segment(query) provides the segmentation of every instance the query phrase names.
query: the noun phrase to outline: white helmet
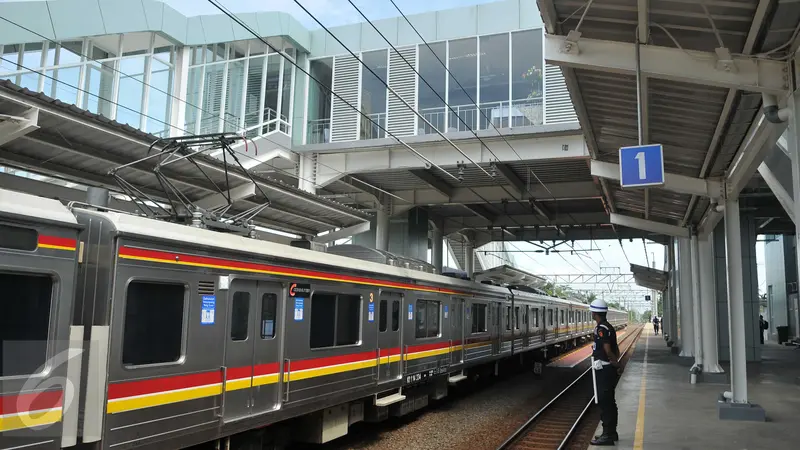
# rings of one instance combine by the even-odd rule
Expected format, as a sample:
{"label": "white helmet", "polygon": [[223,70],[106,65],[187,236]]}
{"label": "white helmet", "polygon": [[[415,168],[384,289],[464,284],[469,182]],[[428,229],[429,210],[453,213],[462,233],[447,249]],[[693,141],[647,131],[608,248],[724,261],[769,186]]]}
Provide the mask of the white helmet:
{"label": "white helmet", "polygon": [[590,312],[604,313],[608,311],[608,309],[607,305],[605,301],[601,299],[597,299],[593,301],[592,301],[590,305]]}

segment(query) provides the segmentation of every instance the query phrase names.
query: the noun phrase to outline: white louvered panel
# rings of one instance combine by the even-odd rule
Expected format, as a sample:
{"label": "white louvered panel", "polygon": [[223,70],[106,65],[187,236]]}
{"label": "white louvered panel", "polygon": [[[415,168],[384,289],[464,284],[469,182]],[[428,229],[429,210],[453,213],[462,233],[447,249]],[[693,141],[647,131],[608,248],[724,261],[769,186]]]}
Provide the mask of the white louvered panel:
{"label": "white louvered panel", "polygon": [[[405,62],[412,63],[416,68],[416,47],[398,49],[400,53],[390,50],[388,84],[398,95],[416,110],[416,72]],[[413,111],[396,96],[388,91],[388,103],[387,126],[388,131],[397,136],[411,136],[415,134],[416,116]]]}
{"label": "white louvered panel", "polygon": [[577,122],[578,120],[561,70],[559,66],[546,64],[545,71],[545,124],[551,124]]}
{"label": "white louvered panel", "polygon": [[[357,106],[359,102],[360,82],[360,62],[351,56],[338,56],[334,58],[333,79],[333,91],[353,106]],[[353,108],[334,95],[332,99],[331,142],[357,140],[358,134],[359,112]]]}

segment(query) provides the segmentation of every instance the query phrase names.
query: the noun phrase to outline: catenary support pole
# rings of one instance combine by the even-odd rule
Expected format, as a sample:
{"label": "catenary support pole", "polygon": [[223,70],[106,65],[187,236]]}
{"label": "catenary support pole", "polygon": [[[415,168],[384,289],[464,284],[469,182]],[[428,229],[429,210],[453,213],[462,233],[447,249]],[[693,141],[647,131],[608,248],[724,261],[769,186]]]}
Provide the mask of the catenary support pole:
{"label": "catenary support pole", "polygon": [[682,238],[679,241],[678,263],[679,265],[679,309],[680,331],[680,352],[679,356],[686,357],[694,357],[694,339],[692,283],[691,244],[690,239]]}
{"label": "catenary support pole", "polygon": [[690,245],[691,249],[692,294],[693,302],[692,300],[694,350],[695,362],[691,369],[691,377],[692,383],[696,383],[696,375],[702,372],[703,362],[702,334],[701,323],[701,289],[700,262],[698,237],[695,230],[692,234]]}
{"label": "catenary support pole", "polygon": [[389,241],[389,215],[383,207],[378,207],[376,214],[376,250],[388,251]]}
{"label": "catenary support pole", "polygon": [[739,204],[738,199],[728,199],[725,204],[724,213],[726,241],[726,255],[728,298],[728,330],[730,339],[731,393],[733,403],[747,403],[746,347],[745,336],[744,300],[740,219]]}
{"label": "catenary support pole", "polygon": [[720,373],[724,372],[718,361],[716,298],[716,293],[714,265],[713,236],[709,235],[699,240],[699,258],[701,285],[701,292],[700,299],[701,309],[703,372],[706,373]]}

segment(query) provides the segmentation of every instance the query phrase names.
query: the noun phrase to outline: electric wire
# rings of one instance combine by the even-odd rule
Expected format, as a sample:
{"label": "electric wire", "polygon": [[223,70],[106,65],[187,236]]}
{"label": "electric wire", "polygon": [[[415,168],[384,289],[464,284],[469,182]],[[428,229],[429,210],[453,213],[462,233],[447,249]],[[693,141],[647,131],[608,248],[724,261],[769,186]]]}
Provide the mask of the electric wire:
{"label": "electric wire", "polygon": [[719,48],[724,48],[725,46],[722,39],[721,35],[716,26],[715,22],[706,5],[705,0],[700,0],[700,4],[710,24],[718,42]]}

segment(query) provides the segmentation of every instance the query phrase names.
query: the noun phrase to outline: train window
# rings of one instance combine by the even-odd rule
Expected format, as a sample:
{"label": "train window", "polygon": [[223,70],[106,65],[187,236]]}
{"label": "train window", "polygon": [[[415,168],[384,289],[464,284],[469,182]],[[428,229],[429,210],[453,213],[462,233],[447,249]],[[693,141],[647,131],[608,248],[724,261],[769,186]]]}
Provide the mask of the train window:
{"label": "train window", "polygon": [[506,330],[511,330],[511,307],[507,305],[506,309],[505,318],[505,326]]}
{"label": "train window", "polygon": [[526,305],[524,308],[525,312],[522,316],[522,322],[523,324],[527,324],[528,322],[528,313],[529,307]]}
{"label": "train window", "polygon": [[538,308],[534,308],[532,309],[533,315],[533,320],[532,318],[533,326],[533,327],[538,328],[539,328],[539,310]]}
{"label": "train window", "polygon": [[564,310],[560,310],[560,324],[563,325],[565,324],[565,317]]}
{"label": "train window", "polygon": [[37,373],[46,362],[49,324],[53,287],[52,277],[41,275],[0,273],[0,282],[5,294],[0,298],[3,313],[0,317],[0,377],[26,375]]}
{"label": "train window", "polygon": [[439,321],[440,307],[440,302],[427,300],[417,300],[416,305],[417,309],[416,332],[415,334],[416,338],[428,338],[438,336],[440,325]]}
{"label": "train window", "polygon": [[127,287],[124,324],[122,363],[131,366],[175,362],[180,358],[183,338],[183,324],[186,290],[185,285],[176,283],[162,283],[143,281],[132,281]]}
{"label": "train window", "polygon": [[357,295],[314,293],[311,299],[310,332],[310,345],[311,349],[351,345],[358,343],[360,332],[360,318],[361,296]]}
{"label": "train window", "polygon": [[395,332],[399,330],[400,316],[400,301],[394,300],[392,304],[392,331]]}
{"label": "train window", "polygon": [[548,326],[553,326],[553,322],[554,320],[553,315],[553,311],[552,309],[548,309]]}
{"label": "train window", "polygon": [[277,296],[272,293],[266,293],[262,295],[261,314],[261,339],[267,339],[274,338],[277,313]]}
{"label": "train window", "polygon": [[14,250],[35,251],[38,245],[38,233],[36,230],[8,225],[0,224],[0,247]]}
{"label": "train window", "polygon": [[472,333],[482,333],[487,331],[487,322],[486,318],[487,304],[475,304],[475,302],[472,306]]}
{"label": "train window", "polygon": [[574,317],[574,311],[569,311],[569,323],[573,323],[575,322]]}
{"label": "train window", "polygon": [[379,321],[379,331],[384,333],[387,329],[388,323],[388,302],[385,300],[381,300],[379,306],[380,310]]}
{"label": "train window", "polygon": [[515,329],[520,329],[520,309],[519,307],[515,307],[514,316]]}
{"label": "train window", "polygon": [[231,320],[230,337],[232,341],[243,341],[248,339],[248,330],[250,302],[250,293],[238,291],[234,293],[231,306]]}

